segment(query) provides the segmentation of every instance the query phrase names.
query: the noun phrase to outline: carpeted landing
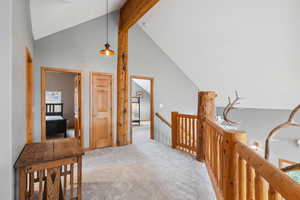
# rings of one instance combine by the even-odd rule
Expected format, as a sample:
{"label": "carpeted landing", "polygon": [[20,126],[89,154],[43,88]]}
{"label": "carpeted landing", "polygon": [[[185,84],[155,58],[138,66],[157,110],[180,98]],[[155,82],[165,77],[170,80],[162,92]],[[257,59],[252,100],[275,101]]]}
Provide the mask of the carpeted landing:
{"label": "carpeted landing", "polygon": [[212,200],[216,199],[206,170],[205,166],[196,161],[189,155],[179,151],[175,150],[151,140],[146,140],[133,145],[119,147],[100,149],[87,153],[83,161],[83,199],[86,200]]}

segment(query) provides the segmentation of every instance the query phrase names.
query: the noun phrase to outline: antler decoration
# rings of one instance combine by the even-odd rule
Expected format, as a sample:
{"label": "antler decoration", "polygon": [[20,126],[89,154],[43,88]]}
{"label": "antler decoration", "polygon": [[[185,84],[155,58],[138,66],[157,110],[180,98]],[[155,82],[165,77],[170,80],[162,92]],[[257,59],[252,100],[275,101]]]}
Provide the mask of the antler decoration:
{"label": "antler decoration", "polygon": [[241,99],[241,96],[240,98],[237,91],[235,91],[236,97],[234,101],[232,102],[231,103],[231,99],[229,96],[228,99],[229,103],[228,104],[224,109],[223,111],[223,115],[224,121],[231,125],[236,124],[238,124],[238,122],[231,121],[228,116],[229,116],[229,112],[236,107],[234,106],[238,104],[239,104]]}
{"label": "antler decoration", "polygon": [[275,132],[283,128],[286,128],[292,126],[296,127],[300,127],[300,123],[295,123],[294,120],[296,114],[300,109],[300,105],[297,106],[297,107],[293,109],[287,121],[279,125],[273,129],[271,131],[268,135],[266,139],[265,146],[265,159],[268,160],[269,160],[270,149],[269,145],[271,137],[275,134]]}

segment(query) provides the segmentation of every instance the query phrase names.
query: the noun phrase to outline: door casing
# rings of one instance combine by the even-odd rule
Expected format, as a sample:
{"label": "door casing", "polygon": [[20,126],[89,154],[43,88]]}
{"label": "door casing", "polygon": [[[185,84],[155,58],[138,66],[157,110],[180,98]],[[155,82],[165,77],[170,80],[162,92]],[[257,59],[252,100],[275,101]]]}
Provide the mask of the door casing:
{"label": "door casing", "polygon": [[[131,99],[132,93],[131,95],[132,89],[132,85],[133,79],[137,79],[148,80],[150,81],[150,117],[150,139],[154,139],[154,78],[145,76],[139,76],[133,75],[131,76],[130,77],[130,106],[131,104]],[[130,113],[129,111],[130,117],[129,116],[130,122],[130,144],[134,143],[132,137],[133,139],[132,133],[133,135],[131,120],[132,113],[131,106],[130,107]]]}
{"label": "door casing", "polygon": [[28,48],[27,47],[25,51],[26,53],[26,70],[25,68],[26,74],[26,134],[27,144],[31,144],[33,141],[33,96],[34,88],[33,90],[34,85],[33,74],[33,62],[32,57]]}
{"label": "door casing", "polygon": [[[45,110],[46,110],[45,96],[46,88],[46,72],[60,72],[73,73],[79,75],[79,83],[78,88],[79,86],[80,94],[78,100],[79,112],[80,138],[79,140],[82,147],[83,147],[84,141],[83,114],[83,89],[82,85],[83,81],[83,72],[79,70],[49,67],[41,67],[41,141],[44,142],[50,142],[54,140],[52,139],[46,139],[46,119],[45,121],[46,114]],[[63,138],[59,139],[54,139],[57,140],[69,140],[78,139],[76,138]]]}

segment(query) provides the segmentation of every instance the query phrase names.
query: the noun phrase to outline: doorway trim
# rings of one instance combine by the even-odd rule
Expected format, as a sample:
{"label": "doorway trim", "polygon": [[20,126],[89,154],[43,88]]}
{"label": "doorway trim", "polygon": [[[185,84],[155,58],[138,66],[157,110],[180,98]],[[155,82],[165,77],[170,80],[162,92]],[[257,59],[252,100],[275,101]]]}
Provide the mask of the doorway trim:
{"label": "doorway trim", "polygon": [[[83,108],[83,73],[81,70],[69,69],[51,67],[47,67],[43,66],[42,68],[41,66],[41,93],[40,97],[41,105],[41,141],[44,143],[53,141],[53,139],[49,139],[47,141],[46,136],[46,119],[45,121],[46,114],[45,110],[46,110],[45,96],[46,86],[46,72],[64,72],[77,74],[80,76],[79,81],[80,79],[79,87],[80,93],[79,102],[80,100],[79,104],[80,110],[79,108],[80,116],[79,122],[80,124],[80,143],[83,148],[84,141],[83,114],[84,113]],[[73,138],[62,138],[60,139],[54,139],[55,140],[73,140]]]}
{"label": "doorway trim", "polygon": [[130,114],[130,118],[129,116],[130,122],[130,144],[134,143],[133,142],[132,137],[133,132],[132,129],[132,122],[131,124],[132,118],[132,110],[131,106],[132,100],[131,101],[132,91],[132,87],[133,79],[137,79],[148,80],[150,81],[150,117],[150,139],[154,139],[154,79],[153,77],[141,76],[135,75],[131,75],[130,78]]}
{"label": "doorway trim", "polygon": [[114,117],[114,101],[115,103],[114,94],[114,76],[112,73],[96,72],[91,71],[89,76],[90,82],[89,88],[90,90],[89,99],[90,97],[89,110],[89,118],[90,116],[89,123],[89,150],[92,150],[97,149],[92,145],[93,143],[93,133],[92,129],[93,125],[92,123],[93,115],[92,105],[93,101],[92,94],[93,96],[93,75],[99,75],[110,76],[111,78],[112,83],[111,88],[112,89],[111,94],[111,100],[112,100],[111,104],[112,104],[111,116],[112,124],[111,122],[112,138],[112,146],[116,146],[115,135],[115,129],[114,122],[115,124]]}
{"label": "doorway trim", "polygon": [[25,51],[26,61],[26,67],[25,71],[26,75],[26,100],[26,136],[27,144],[31,144],[33,141],[33,97],[34,99],[33,94],[34,88],[33,90],[34,85],[33,80],[34,82],[33,69],[33,60],[30,52],[28,48],[26,47]]}

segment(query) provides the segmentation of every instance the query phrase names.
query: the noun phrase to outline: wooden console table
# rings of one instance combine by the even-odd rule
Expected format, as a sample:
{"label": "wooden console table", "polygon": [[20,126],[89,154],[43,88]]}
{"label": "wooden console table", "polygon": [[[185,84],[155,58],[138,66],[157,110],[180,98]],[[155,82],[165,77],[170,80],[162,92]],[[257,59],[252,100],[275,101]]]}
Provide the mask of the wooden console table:
{"label": "wooden console table", "polygon": [[76,199],[81,200],[82,169],[82,159],[83,151],[78,141],[74,139],[75,140],[65,140],[41,143],[26,144],[15,164],[15,168],[18,169],[19,175],[19,200],[31,200],[35,199],[42,200],[64,200],[69,199],[71,200]]}

